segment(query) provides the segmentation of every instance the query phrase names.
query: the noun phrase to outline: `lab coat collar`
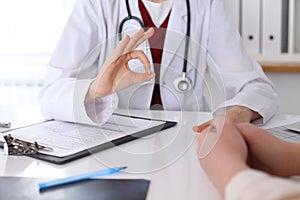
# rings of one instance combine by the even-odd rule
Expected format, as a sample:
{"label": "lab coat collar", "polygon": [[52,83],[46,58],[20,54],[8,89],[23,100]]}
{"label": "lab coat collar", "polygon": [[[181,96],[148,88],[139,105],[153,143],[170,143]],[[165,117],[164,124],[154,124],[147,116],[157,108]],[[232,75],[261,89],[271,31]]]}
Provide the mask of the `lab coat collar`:
{"label": "lab coat collar", "polygon": [[[177,14],[174,14],[180,18],[184,18],[187,14],[186,5],[186,1],[184,0],[174,0],[174,4],[172,8],[172,10]],[[130,2],[129,2],[132,15],[134,15],[142,19],[138,4],[138,0],[130,0]],[[126,17],[127,15],[127,10],[126,12]],[[124,4],[125,6],[125,3]],[[126,6],[125,7],[126,9]]]}

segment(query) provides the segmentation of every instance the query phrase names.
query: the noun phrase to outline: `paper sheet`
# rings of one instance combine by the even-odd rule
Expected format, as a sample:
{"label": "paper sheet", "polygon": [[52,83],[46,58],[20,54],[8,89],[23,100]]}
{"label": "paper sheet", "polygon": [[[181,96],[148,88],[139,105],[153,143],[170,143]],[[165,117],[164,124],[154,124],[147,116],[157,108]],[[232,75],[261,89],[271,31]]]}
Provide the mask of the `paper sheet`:
{"label": "paper sheet", "polygon": [[55,156],[62,157],[108,142],[113,140],[119,138],[144,130],[164,124],[166,122],[145,119],[135,118],[128,117],[128,116],[113,115],[108,122],[100,127],[91,126],[59,121],[50,121],[19,129],[14,130],[9,132],[12,136],[25,141],[36,142],[41,145],[53,148],[53,152],[46,152],[42,150],[40,152]]}
{"label": "paper sheet", "polygon": [[269,121],[264,125],[260,128],[269,129],[277,127],[286,126],[295,123],[300,122],[300,116],[296,115],[276,115]]}

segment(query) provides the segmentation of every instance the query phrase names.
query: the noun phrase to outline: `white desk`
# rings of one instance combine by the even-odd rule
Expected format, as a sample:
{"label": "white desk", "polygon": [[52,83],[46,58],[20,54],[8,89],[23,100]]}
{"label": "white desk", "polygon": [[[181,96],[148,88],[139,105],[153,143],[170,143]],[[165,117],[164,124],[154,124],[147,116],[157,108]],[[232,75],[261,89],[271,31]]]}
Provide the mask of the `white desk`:
{"label": "white desk", "polygon": [[[143,178],[151,180],[150,187],[147,198],[149,200],[166,199],[179,200],[185,199],[194,200],[204,199],[215,200],[221,199],[217,192],[206,176],[198,162],[196,154],[197,145],[195,139],[195,133],[191,130],[192,126],[199,124],[207,120],[211,117],[210,113],[183,112],[163,111],[132,111],[128,113],[124,111],[118,111],[127,114],[150,117],[157,119],[173,120],[178,122],[177,126],[153,135],[121,145],[115,148],[106,150],[90,156],[62,165],[57,165],[34,159],[24,156],[17,157],[11,156],[4,156],[2,150],[0,150],[0,176],[42,177],[43,178],[59,178],[84,173],[90,172],[109,167],[124,166],[129,167],[124,173],[116,174],[108,177],[111,178]],[[6,116],[10,118],[15,126],[23,125],[41,121],[43,120],[39,112],[38,108],[21,108],[15,107],[14,112],[7,112]],[[6,112],[1,112],[0,119],[5,119],[3,115]],[[279,121],[285,120],[281,117],[274,121]],[[1,111],[6,110],[2,108]]]}
{"label": "white desk", "polygon": [[[187,199],[220,199],[219,195],[209,181],[199,165],[196,154],[197,145],[195,141],[195,133],[191,130],[192,126],[205,121],[210,118],[211,114],[207,113],[200,114],[189,112],[173,112],[148,111],[146,116],[158,119],[163,119],[174,120],[178,122],[177,126],[153,135],[110,149],[98,153],[63,165],[56,165],[24,156],[8,156],[3,155],[3,150],[0,150],[0,176],[42,177],[43,178],[59,178],[98,170],[113,166],[127,166],[128,168],[124,173],[116,174],[108,178],[143,178],[151,180],[149,191],[147,197],[148,200],[166,199],[178,200]],[[0,119],[7,119],[12,121],[13,125],[17,126],[38,122],[43,120],[37,108],[16,108],[14,112],[7,112],[7,116],[11,119],[4,118],[4,112],[1,112]],[[145,112],[137,111],[132,111],[128,114],[145,116]],[[2,107],[1,111],[6,110]]]}

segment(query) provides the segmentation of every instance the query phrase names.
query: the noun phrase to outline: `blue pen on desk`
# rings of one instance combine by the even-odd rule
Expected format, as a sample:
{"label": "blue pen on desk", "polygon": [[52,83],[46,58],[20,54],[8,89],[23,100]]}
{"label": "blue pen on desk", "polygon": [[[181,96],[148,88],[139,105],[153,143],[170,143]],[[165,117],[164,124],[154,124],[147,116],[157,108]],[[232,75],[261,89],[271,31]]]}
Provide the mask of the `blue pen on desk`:
{"label": "blue pen on desk", "polygon": [[117,168],[111,168],[103,170],[92,172],[84,174],[77,175],[65,178],[55,180],[47,182],[43,182],[38,184],[40,190],[45,190],[45,189],[54,187],[64,185],[81,181],[88,180],[94,178],[117,173],[122,170],[126,169],[128,167],[119,167]]}

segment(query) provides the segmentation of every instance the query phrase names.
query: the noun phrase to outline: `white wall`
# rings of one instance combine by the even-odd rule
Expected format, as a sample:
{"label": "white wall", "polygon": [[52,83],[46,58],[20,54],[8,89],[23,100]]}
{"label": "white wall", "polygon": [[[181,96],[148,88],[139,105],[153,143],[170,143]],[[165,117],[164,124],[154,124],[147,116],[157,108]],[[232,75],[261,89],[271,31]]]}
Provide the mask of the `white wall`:
{"label": "white wall", "polygon": [[300,73],[266,73],[269,78],[273,83],[277,90],[279,96],[279,100],[280,104],[279,113],[284,114],[300,114]]}

